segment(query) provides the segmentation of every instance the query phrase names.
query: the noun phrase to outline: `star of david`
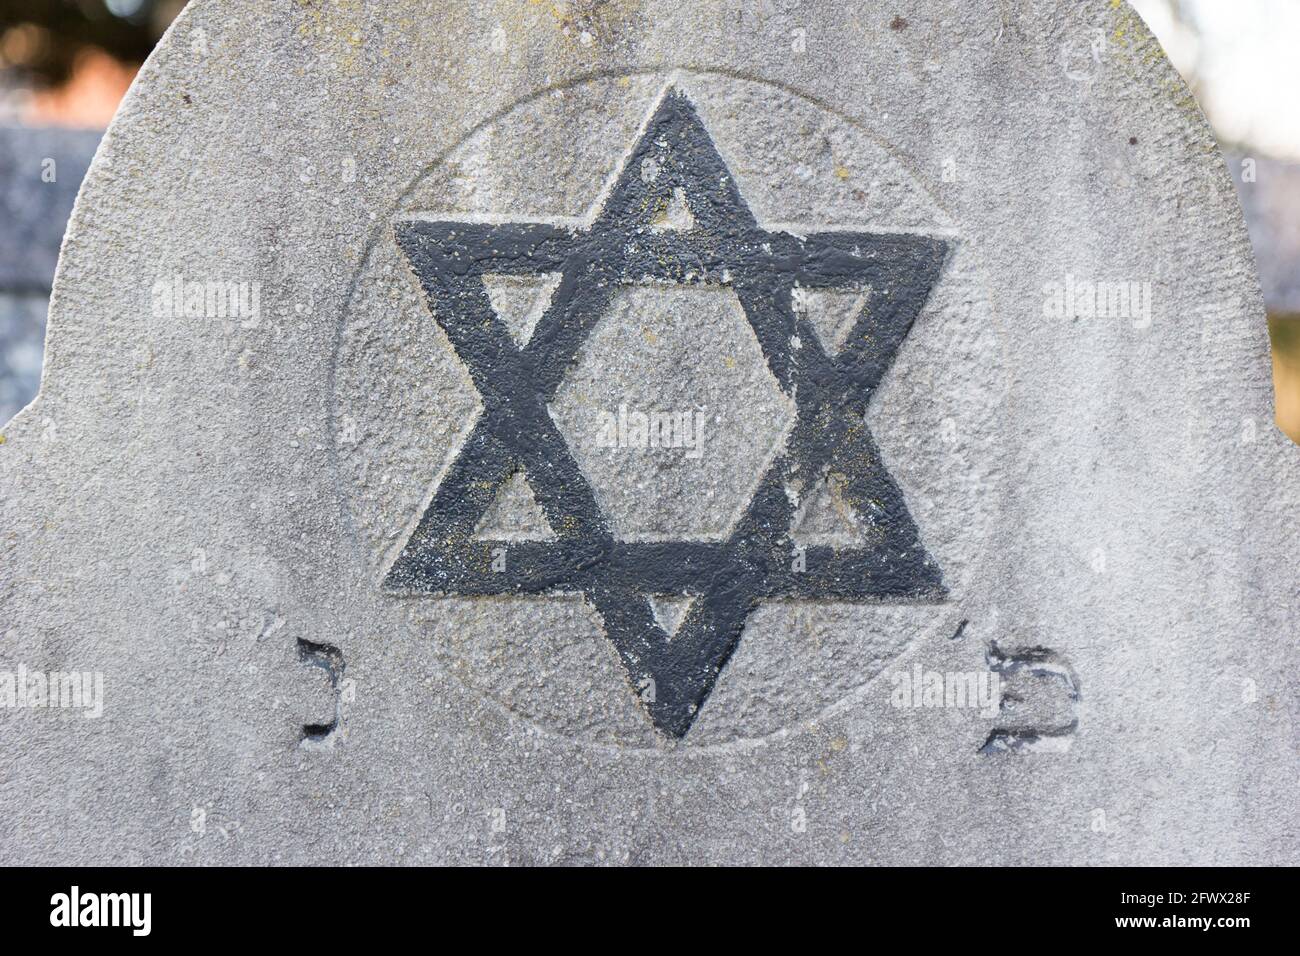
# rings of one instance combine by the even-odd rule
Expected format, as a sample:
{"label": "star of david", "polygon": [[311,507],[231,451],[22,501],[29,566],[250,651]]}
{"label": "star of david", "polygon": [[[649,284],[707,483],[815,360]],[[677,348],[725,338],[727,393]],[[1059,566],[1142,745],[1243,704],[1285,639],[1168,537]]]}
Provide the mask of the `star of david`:
{"label": "star of david", "polygon": [[[940,570],[925,550],[897,483],[887,471],[866,423],[867,406],[935,285],[948,247],[930,237],[841,231],[798,235],[761,229],[688,97],[673,87],[663,95],[604,201],[585,228],[530,222],[491,225],[414,219],[396,223],[396,237],[441,325],[481,395],[482,413],[384,581],[389,593],[470,596],[582,593],[597,612],[655,728],[672,738],[685,736],[737,646],[749,616],[762,601],[933,602],[946,595]],[[725,285],[737,295],[773,376],[798,410],[792,431],[727,539],[720,542],[630,542],[618,540],[547,407],[620,288],[643,282]],[[791,530],[799,490],[829,472],[838,476],[843,497],[873,531],[866,547],[796,546]],[[522,472],[555,535],[551,541],[480,541],[476,528],[504,485]],[[559,275],[549,306],[522,346],[494,309],[483,277]],[[795,290],[871,290],[843,347],[830,355],[793,301]],[[650,602],[656,594],[694,598],[675,634],[660,626]],[[683,196],[693,221],[688,229],[655,228],[664,209]]]}

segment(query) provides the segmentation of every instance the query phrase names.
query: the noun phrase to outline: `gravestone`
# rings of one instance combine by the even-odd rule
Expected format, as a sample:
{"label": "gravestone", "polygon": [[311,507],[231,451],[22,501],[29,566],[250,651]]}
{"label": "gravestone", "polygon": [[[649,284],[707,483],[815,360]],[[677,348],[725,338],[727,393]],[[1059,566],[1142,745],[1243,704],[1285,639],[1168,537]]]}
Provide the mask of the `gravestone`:
{"label": "gravestone", "polygon": [[59,263],[42,395],[3,431],[3,670],[102,676],[102,714],[49,691],[0,713],[0,853],[7,862],[308,863],[1294,863],[1298,453],[1272,425],[1268,346],[1259,286],[1231,177],[1190,94],[1127,5],[1108,2],[837,4],[773,0],[255,6],[196,0],[143,69],[90,171]]}

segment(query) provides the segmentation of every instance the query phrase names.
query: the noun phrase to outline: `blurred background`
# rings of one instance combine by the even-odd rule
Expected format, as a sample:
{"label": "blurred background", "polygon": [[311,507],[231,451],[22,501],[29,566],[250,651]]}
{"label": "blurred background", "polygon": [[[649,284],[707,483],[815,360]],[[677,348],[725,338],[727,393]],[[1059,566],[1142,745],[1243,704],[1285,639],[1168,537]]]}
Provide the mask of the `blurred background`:
{"label": "blurred background", "polygon": [[[33,397],[39,383],[48,297],[63,231],[78,189],[100,137],[142,62],[186,0],[0,0],[0,426]],[[1224,147],[1243,205],[1259,264],[1273,339],[1280,423],[1292,438],[1300,442],[1300,105],[1300,0],[1132,0],[1195,92]]]}

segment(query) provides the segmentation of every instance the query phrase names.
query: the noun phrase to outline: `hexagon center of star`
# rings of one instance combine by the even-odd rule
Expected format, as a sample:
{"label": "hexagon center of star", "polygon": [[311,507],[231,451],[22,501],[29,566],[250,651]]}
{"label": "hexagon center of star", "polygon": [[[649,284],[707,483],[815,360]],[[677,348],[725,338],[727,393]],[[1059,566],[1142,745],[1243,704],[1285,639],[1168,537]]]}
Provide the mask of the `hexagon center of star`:
{"label": "hexagon center of star", "polygon": [[772,460],[779,452],[796,416],[796,407],[772,375],[735,291],[718,285],[664,285],[655,283],[626,286],[616,295],[581,352],[577,363],[562,385],[549,409],[619,541],[723,541],[731,533]]}

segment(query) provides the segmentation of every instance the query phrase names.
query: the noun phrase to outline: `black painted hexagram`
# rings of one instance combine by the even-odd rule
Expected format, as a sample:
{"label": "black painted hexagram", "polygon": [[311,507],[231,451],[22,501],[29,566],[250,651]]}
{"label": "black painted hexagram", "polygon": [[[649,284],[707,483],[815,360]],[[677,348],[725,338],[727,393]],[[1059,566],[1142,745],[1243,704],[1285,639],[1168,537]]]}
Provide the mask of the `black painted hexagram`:
{"label": "black painted hexagram", "polygon": [[[673,737],[684,737],[738,643],[747,618],[763,599],[814,599],[844,601],[938,601],[946,594],[940,571],[923,547],[900,490],[888,474],[866,425],[867,405],[930,294],[948,250],[944,241],[919,236],[830,231],[804,236],[761,230],[687,96],[675,89],[667,91],[591,227],[579,230],[534,223],[495,225],[411,220],[397,223],[396,236],[426,294],[432,311],[470,373],[482,399],[483,413],[385,580],[385,590],[398,594],[486,595],[582,592],[597,612],[656,728]],[[786,448],[769,469],[730,538],[722,543],[618,541],[546,407],[620,287],[650,281],[725,284],[737,294],[776,381],[798,410]],[[797,548],[789,534],[795,509],[786,485],[807,486],[830,469],[845,477],[844,495],[873,528],[872,545],[861,549]],[[551,542],[475,541],[475,527],[505,482],[521,468],[557,538]],[[518,347],[489,302],[483,275],[562,275],[547,310],[525,347]],[[813,289],[872,288],[842,352],[829,357],[808,320],[795,314],[794,287]],[[696,597],[672,640],[655,621],[649,595]],[[681,188],[695,224],[684,232],[649,228]]]}

